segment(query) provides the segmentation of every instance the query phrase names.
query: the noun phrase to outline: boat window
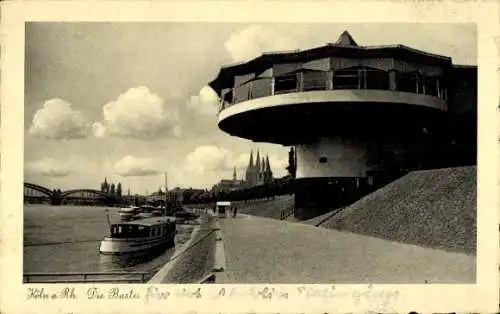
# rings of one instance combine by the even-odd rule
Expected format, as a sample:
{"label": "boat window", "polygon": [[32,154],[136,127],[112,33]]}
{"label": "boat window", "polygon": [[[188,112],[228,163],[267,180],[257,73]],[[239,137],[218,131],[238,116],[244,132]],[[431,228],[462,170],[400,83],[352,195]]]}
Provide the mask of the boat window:
{"label": "boat window", "polygon": [[132,225],[113,225],[111,229],[111,236],[117,238],[138,237],[145,237],[149,236],[149,228],[144,226]]}

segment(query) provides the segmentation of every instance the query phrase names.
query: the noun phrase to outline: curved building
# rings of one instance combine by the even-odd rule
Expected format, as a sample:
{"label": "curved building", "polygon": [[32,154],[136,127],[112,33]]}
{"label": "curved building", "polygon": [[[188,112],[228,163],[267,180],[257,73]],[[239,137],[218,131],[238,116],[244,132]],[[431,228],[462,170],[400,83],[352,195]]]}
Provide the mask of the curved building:
{"label": "curved building", "polygon": [[[432,54],[400,45],[364,47],[357,45],[348,32],[344,32],[335,43],[306,50],[268,53],[244,63],[223,67],[216,78],[209,84],[220,96],[219,127],[228,134],[258,142],[266,142],[295,147],[296,163],[295,198],[296,218],[307,219],[340,205],[338,201],[385,176],[403,171],[448,165],[458,139],[452,140],[454,131],[450,131],[457,115],[449,114],[458,111],[450,106],[456,93],[457,77],[461,77],[471,91],[472,100],[464,100],[468,116],[467,135],[475,131],[475,123],[469,124],[475,112],[475,94],[477,76],[475,67],[456,68],[449,57]],[[466,144],[469,150],[475,147],[473,135]]]}

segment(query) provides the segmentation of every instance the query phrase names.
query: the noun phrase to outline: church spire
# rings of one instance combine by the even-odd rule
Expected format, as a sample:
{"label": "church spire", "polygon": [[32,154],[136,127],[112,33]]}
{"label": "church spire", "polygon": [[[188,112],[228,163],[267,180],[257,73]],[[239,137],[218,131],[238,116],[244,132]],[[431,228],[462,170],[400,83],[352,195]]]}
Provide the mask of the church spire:
{"label": "church spire", "polygon": [[270,165],[268,155],[266,155],[265,168],[264,174],[266,182],[271,182],[273,178],[273,174]]}
{"label": "church spire", "polygon": [[237,178],[236,167],[234,167],[233,174],[233,181],[237,181]]}
{"label": "church spire", "polygon": [[250,158],[248,167],[250,170],[253,166],[253,150],[251,150]]}
{"label": "church spire", "polygon": [[257,150],[256,163],[256,167],[259,172],[260,170],[261,163],[260,156],[260,152],[261,151]]}

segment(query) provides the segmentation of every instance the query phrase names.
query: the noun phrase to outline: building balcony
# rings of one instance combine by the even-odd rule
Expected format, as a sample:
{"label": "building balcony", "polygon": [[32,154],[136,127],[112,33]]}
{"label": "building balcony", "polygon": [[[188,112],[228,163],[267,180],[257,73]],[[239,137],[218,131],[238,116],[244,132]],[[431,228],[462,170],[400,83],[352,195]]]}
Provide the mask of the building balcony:
{"label": "building balcony", "polygon": [[438,124],[442,116],[447,110],[447,87],[439,77],[424,77],[415,73],[401,73],[362,69],[343,71],[317,71],[303,70],[276,77],[258,78],[247,82],[223,94],[219,114],[219,127],[229,134],[252,140],[282,144],[293,143],[302,137],[306,140],[312,137],[345,132],[386,132],[397,133],[412,129],[419,133],[424,125]]}
{"label": "building balcony", "polygon": [[270,96],[312,91],[357,90],[374,90],[400,92],[431,96],[442,99],[446,103],[448,94],[444,78],[439,77],[423,76],[417,72],[403,73],[392,71],[387,72],[375,69],[357,68],[351,69],[324,71],[304,69],[283,75],[272,77],[258,77],[222,93],[219,111],[222,111],[234,105],[251,100]]}

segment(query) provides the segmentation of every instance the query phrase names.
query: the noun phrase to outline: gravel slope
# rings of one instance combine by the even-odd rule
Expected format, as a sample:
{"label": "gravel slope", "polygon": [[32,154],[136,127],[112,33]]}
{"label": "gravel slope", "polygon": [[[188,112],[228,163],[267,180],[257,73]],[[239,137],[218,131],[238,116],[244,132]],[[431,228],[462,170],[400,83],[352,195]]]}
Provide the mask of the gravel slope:
{"label": "gravel slope", "polygon": [[413,172],[374,192],[348,207],[322,224],[321,227],[332,229],[343,230],[400,242],[461,253],[476,254],[476,166],[467,167],[451,168]]}

